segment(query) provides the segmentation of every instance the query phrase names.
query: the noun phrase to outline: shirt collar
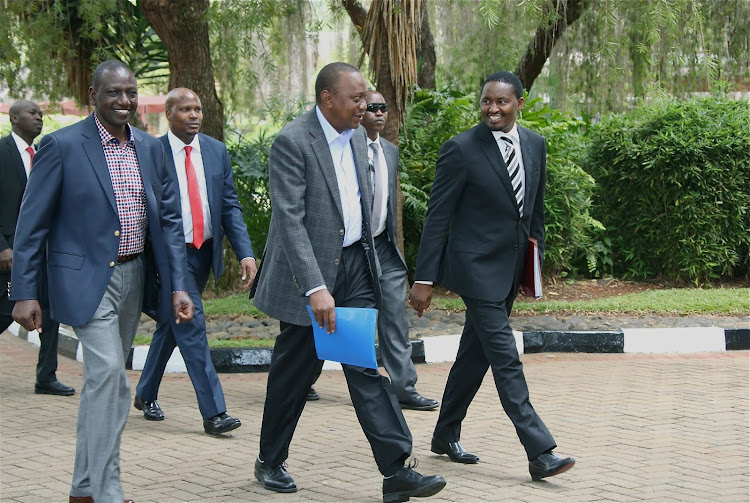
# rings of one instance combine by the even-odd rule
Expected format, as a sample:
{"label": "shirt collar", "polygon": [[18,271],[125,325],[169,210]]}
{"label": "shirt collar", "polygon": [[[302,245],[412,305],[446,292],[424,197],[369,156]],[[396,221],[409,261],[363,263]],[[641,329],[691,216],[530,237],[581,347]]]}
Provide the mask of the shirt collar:
{"label": "shirt collar", "polygon": [[196,134],[190,144],[186,144],[173,133],[170,128],[167,134],[171,149],[172,149],[173,155],[182,150],[187,146],[191,146],[192,150],[200,152],[200,145],[199,136],[200,135]]}
{"label": "shirt collar", "polygon": [[354,129],[349,129],[339,133],[327,120],[318,106],[316,105],[315,109],[318,120],[326,137],[327,143],[330,145],[337,140],[341,141],[343,143],[348,143],[354,133]]}
{"label": "shirt collar", "polygon": [[511,130],[507,133],[500,131],[492,131],[493,136],[494,136],[496,141],[499,141],[501,137],[506,136],[511,137],[514,141],[516,145],[520,145],[520,141],[517,124],[514,124]]}
{"label": "shirt collar", "polygon": [[369,136],[365,137],[367,138],[367,144],[368,146],[373,143],[378,143],[380,146],[380,136],[378,132],[377,138],[375,140],[371,140]]}
{"label": "shirt collar", "polygon": [[[119,144],[119,140],[113,136],[110,132],[106,130],[99,120],[97,115],[95,111],[93,114],[95,119],[95,121],[99,134],[102,145],[106,145],[114,140]],[[126,127],[128,135],[128,139],[126,143],[132,145],[134,142],[134,136],[131,128],[129,124],[126,124]]]}
{"label": "shirt collar", "polygon": [[24,151],[26,151],[29,146],[24,139],[15,133],[16,132],[11,131],[11,135],[13,138],[19,151],[19,152]]}

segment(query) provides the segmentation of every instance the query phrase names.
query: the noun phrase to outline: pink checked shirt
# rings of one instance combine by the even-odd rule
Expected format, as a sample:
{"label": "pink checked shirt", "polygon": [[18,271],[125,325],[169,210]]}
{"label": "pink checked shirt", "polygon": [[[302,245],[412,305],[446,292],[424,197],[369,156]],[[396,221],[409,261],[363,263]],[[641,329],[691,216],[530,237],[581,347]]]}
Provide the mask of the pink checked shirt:
{"label": "pink checked shirt", "polygon": [[121,145],[117,139],[102,126],[95,112],[94,114],[96,123],[102,144],[105,157],[113,187],[121,226],[118,256],[123,256],[137,254],[143,252],[147,225],[147,210],[145,193],[135,149],[134,137],[128,125],[129,140]]}

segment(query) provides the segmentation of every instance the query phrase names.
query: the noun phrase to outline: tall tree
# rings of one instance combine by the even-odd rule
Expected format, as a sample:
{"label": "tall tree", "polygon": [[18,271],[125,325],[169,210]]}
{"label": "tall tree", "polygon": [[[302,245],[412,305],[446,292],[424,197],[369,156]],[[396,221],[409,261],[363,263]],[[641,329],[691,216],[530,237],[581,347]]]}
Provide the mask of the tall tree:
{"label": "tall tree", "polygon": [[167,49],[170,69],[169,88],[182,87],[190,88],[200,96],[204,114],[202,129],[204,133],[223,142],[224,136],[223,106],[216,91],[210,47],[207,15],[210,4],[209,0],[139,0],[140,7]]}

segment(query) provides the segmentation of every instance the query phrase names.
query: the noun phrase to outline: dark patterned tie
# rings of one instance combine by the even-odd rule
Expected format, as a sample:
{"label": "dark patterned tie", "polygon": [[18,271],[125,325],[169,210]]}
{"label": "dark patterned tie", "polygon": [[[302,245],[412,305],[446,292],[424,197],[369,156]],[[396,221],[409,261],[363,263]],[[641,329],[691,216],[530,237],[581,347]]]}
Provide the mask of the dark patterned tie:
{"label": "dark patterned tie", "polygon": [[501,144],[504,159],[506,163],[518,208],[519,214],[523,217],[523,183],[520,162],[515,150],[513,137],[508,136],[501,136],[502,143]]}

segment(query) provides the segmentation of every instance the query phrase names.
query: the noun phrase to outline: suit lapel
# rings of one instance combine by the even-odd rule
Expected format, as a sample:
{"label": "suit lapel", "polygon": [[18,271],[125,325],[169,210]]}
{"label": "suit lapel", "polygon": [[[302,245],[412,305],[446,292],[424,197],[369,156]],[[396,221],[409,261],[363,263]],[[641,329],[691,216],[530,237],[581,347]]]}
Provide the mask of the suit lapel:
{"label": "suit lapel", "polygon": [[524,215],[528,215],[531,210],[528,206],[531,199],[529,195],[536,192],[539,179],[538,164],[538,152],[532,148],[529,134],[527,129],[520,126],[518,126],[519,137],[525,176],[524,193],[523,203],[524,209]]}
{"label": "suit lapel", "polygon": [[8,158],[12,160],[10,167],[20,186],[25,188],[27,178],[22,159],[12,135],[8,134],[3,140],[3,148],[7,149]]}
{"label": "suit lapel", "polygon": [[82,146],[91,165],[115,213],[119,214],[117,208],[112,182],[103,149],[100,136],[98,132],[93,114],[84,121],[81,132],[83,137]]}
{"label": "suit lapel", "polygon": [[219,192],[215,193],[214,191],[217,186],[214,179],[214,174],[215,166],[219,166],[219,158],[211,149],[209,142],[205,141],[202,135],[199,132],[199,141],[201,148],[201,155],[203,162],[204,175],[206,183],[206,189],[208,198],[208,202],[212,217],[215,215],[213,209],[218,202],[216,197],[220,197]]}
{"label": "suit lapel", "polygon": [[315,110],[313,110],[307,114],[309,134],[314,138],[311,144],[314,153],[317,159],[325,181],[328,187],[334,201],[340,217],[343,222],[343,212],[335,169],[327,140],[322,128],[317,118]]}
{"label": "suit lapel", "polygon": [[477,128],[477,134],[480,140],[480,148],[488,160],[493,170],[499,178],[509,197],[515,201],[515,197],[508,170],[493,134],[482,122]]}

